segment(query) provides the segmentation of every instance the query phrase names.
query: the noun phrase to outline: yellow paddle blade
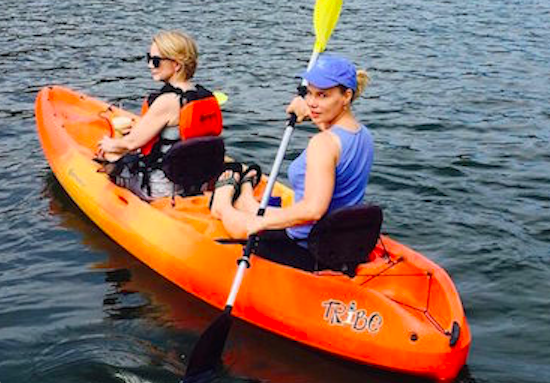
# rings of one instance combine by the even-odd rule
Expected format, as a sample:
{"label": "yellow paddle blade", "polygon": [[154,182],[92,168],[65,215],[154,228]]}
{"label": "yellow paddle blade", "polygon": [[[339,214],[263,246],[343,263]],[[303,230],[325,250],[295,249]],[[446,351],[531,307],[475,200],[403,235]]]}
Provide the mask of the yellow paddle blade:
{"label": "yellow paddle blade", "polygon": [[227,102],[228,101],[228,97],[226,94],[219,91],[214,91],[213,94],[217,101],[220,106]]}
{"label": "yellow paddle blade", "polygon": [[316,38],[314,50],[318,53],[320,53],[324,51],[331,34],[335,27],[339,17],[340,11],[342,7],[343,0],[317,0],[315,5],[314,14],[314,27]]}

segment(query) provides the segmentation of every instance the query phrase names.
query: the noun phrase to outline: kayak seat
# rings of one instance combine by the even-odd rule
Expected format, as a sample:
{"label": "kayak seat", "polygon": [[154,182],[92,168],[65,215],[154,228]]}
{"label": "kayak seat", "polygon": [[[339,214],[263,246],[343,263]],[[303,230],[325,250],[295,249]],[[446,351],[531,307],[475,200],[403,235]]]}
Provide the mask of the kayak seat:
{"label": "kayak seat", "polygon": [[380,236],[380,232],[383,219],[382,209],[374,205],[359,205],[337,209],[326,215],[313,226],[308,238],[308,248],[315,260],[319,269],[328,269],[341,272],[351,277],[355,276],[357,266],[368,261],[369,255],[375,247]]}
{"label": "kayak seat", "polygon": [[212,190],[215,181],[223,170],[224,166],[225,148],[222,137],[205,136],[190,139],[178,142],[172,146],[165,156],[163,162],[162,169],[167,177],[174,185],[173,199],[177,190],[181,190],[176,194],[183,196],[199,195],[206,190]]}

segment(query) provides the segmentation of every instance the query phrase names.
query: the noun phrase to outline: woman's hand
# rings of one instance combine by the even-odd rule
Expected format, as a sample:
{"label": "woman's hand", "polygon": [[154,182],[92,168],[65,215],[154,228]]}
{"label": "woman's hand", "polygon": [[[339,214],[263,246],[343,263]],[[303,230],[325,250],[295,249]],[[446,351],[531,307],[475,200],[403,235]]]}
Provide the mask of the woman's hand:
{"label": "woman's hand", "polygon": [[100,152],[106,153],[113,152],[117,152],[118,150],[118,146],[116,145],[117,139],[114,139],[107,136],[105,136],[99,141],[98,146],[98,148]]}
{"label": "woman's hand", "polygon": [[113,162],[117,160],[121,157],[126,153],[120,146],[120,140],[115,138],[111,138],[105,135],[98,143],[98,150],[96,154],[97,158],[104,159]]}
{"label": "woman's hand", "polygon": [[296,96],[291,102],[287,108],[286,111],[288,114],[295,113],[297,117],[297,122],[301,122],[306,119],[310,119],[310,110],[305,100],[301,96]]}

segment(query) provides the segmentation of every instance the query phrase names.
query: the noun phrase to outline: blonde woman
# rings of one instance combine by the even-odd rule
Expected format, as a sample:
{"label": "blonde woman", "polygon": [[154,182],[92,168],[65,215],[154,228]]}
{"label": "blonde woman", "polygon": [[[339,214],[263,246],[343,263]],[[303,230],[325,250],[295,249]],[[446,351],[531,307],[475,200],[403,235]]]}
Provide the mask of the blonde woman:
{"label": "blonde woman", "polygon": [[[301,76],[308,81],[306,100],[299,97],[294,99],[286,111],[296,113],[299,121],[309,117],[320,131],[310,139],[306,149],[289,166],[288,177],[294,192],[295,204],[284,208],[268,208],[265,215],[261,217],[256,215],[259,204],[252,195],[252,188],[255,182],[250,182],[252,175],[240,181],[238,172],[229,170],[221,174],[218,184],[223,186],[216,189],[212,206],[212,214],[221,220],[231,236],[235,238],[244,238],[253,233],[259,233],[258,255],[283,263],[311,271],[316,264],[307,251],[307,238],[314,223],[329,212],[340,207],[357,205],[362,203],[369,178],[374,152],[372,136],[368,129],[356,119],[351,110],[352,102],[358,98],[368,82],[366,71],[356,71],[355,66],[345,58],[322,54],[312,69]],[[232,179],[241,182],[239,198],[232,204],[236,188],[223,180]]]}
{"label": "blonde woman", "polygon": [[[163,156],[177,141],[199,136],[220,135],[222,127],[221,113],[218,104],[210,91],[192,81],[197,66],[198,54],[197,46],[194,40],[186,34],[178,31],[162,31],[153,37],[146,59],[153,79],[165,83],[160,91],[152,94],[145,100],[142,110],[142,117],[128,133],[120,138],[104,137],[99,143],[100,154],[107,158],[113,155],[119,156],[139,151],[140,170],[136,172],[138,156],[127,157],[127,165],[121,170],[122,174],[114,175],[115,182],[131,189],[145,199],[163,197],[171,194],[173,186],[163,173],[162,168]],[[197,118],[197,115],[207,115],[214,118]],[[201,124],[189,123],[202,120]]]}

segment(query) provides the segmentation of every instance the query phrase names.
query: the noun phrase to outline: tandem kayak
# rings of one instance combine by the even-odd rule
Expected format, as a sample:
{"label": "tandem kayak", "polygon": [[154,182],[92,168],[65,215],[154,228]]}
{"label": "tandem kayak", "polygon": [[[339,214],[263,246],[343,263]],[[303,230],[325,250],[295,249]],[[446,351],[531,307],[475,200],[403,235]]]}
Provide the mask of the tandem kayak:
{"label": "tandem kayak", "polygon": [[[382,236],[366,263],[359,265],[353,277],[337,272],[309,272],[255,257],[242,283],[232,315],[268,331],[341,358],[387,370],[426,377],[440,381],[453,380],[466,362],[471,340],[470,332],[460,298],[451,279],[443,269],[422,255],[386,236]],[[47,160],[58,181],[83,212],[109,236],[156,272],[191,294],[220,309],[224,307],[236,270],[236,263],[242,253],[242,245],[219,240],[229,237],[222,224],[211,216],[208,207],[209,195],[197,195],[189,197],[162,198],[149,203],[143,201],[126,189],[116,186],[105,173],[98,172],[100,165],[93,160],[99,138],[112,133],[110,119],[121,116],[136,119],[140,117],[114,106],[63,87],[55,86],[42,89],[37,96],[35,109],[38,134]],[[293,202],[293,191],[281,183],[276,183],[272,195],[280,197],[283,207]],[[265,184],[255,190],[260,195]]]}

